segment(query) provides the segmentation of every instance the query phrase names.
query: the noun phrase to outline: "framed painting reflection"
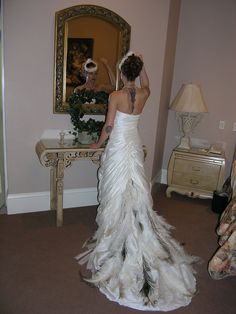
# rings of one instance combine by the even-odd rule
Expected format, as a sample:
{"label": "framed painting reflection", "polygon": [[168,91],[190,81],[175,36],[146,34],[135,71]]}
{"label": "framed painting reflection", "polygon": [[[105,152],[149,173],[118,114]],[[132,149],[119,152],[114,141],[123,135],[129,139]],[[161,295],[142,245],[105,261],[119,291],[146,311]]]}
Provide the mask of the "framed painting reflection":
{"label": "framed painting reflection", "polygon": [[66,74],[66,100],[67,102],[75,87],[76,87],[85,83],[85,79],[83,73],[82,64],[89,58],[93,58],[93,42],[94,42],[93,38],[68,38],[67,43],[67,51]]}

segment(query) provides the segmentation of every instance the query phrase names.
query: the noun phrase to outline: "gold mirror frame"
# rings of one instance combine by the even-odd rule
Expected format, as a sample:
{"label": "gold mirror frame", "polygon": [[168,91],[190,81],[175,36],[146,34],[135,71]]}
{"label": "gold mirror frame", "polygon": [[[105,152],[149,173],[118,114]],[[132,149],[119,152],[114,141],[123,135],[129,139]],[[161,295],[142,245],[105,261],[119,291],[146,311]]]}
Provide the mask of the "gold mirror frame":
{"label": "gold mirror frame", "polygon": [[[126,54],[129,49],[131,28],[129,24],[122,18],[117,14],[110,10],[100,6],[94,5],[79,5],[71,7],[59,11],[55,13],[55,45],[54,68],[54,100],[53,113],[67,113],[66,107],[66,103],[64,102],[66,90],[66,57],[67,53],[66,48],[67,47],[66,40],[66,23],[71,19],[78,17],[94,17],[102,19],[110,23],[119,31],[118,54],[118,60],[122,58],[122,56]],[[109,48],[109,42],[108,45]]]}

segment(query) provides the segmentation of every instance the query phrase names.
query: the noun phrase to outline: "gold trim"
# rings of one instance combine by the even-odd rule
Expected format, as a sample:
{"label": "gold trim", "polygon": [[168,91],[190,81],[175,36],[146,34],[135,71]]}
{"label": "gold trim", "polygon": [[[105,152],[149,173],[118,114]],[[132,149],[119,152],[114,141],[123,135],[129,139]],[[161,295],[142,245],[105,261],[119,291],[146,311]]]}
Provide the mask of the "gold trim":
{"label": "gold trim", "polygon": [[70,19],[75,17],[84,16],[95,16],[100,18],[114,25],[120,32],[119,52],[120,52],[119,56],[120,58],[127,53],[129,49],[131,28],[129,24],[121,17],[117,14],[110,10],[100,6],[94,5],[77,5],[59,11],[55,13],[55,39],[54,46],[55,44],[54,57],[54,96],[53,113],[67,113],[64,104],[64,97],[65,92],[64,88],[65,82],[64,83],[65,61],[65,23]]}

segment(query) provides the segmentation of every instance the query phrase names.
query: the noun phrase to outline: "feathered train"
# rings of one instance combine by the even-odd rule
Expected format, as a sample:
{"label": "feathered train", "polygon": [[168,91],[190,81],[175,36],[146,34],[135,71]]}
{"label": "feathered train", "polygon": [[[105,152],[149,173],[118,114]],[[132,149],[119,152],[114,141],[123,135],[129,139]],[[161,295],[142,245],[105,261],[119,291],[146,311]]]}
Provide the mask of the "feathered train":
{"label": "feathered train", "polygon": [[143,153],[137,129],[139,116],[122,113],[117,111],[114,127],[105,151],[102,157],[101,166],[99,170],[99,205],[96,220],[98,228],[94,236],[86,243],[87,251],[76,257],[80,264],[87,263],[87,268],[91,271],[92,275],[90,279],[84,279],[88,282],[93,284],[111,300],[123,305],[140,310],[157,310],[168,311],[189,304],[196,291],[196,282],[191,264],[198,259],[185,253],[181,245],[171,237],[170,232],[171,226],[161,217],[154,212],[149,183],[146,178],[143,163]]}

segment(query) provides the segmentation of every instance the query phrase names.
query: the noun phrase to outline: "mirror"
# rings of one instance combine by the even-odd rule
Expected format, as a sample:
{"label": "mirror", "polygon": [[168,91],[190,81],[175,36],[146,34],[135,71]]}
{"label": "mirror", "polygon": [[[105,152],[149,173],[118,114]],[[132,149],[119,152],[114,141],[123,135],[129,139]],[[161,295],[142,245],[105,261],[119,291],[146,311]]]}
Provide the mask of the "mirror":
{"label": "mirror", "polygon": [[[84,83],[84,78],[82,74],[81,67],[83,63],[87,58],[91,58],[98,63],[98,73],[97,80],[103,85],[109,84],[109,76],[104,65],[100,60],[106,59],[114,75],[118,77],[116,73],[116,67],[117,63],[129,49],[131,27],[125,20],[115,13],[103,7],[94,5],[78,5],[56,12],[55,17],[55,44],[54,79],[54,113],[67,113],[68,105],[68,100],[70,96],[74,91],[75,87]],[[97,110],[94,103],[94,110],[90,107],[89,114],[104,114],[104,110]]]}

